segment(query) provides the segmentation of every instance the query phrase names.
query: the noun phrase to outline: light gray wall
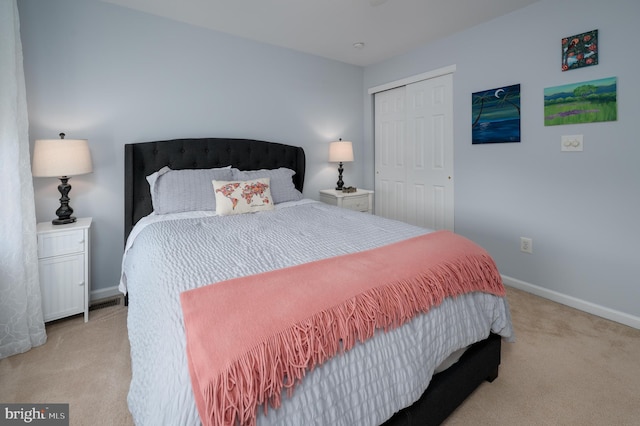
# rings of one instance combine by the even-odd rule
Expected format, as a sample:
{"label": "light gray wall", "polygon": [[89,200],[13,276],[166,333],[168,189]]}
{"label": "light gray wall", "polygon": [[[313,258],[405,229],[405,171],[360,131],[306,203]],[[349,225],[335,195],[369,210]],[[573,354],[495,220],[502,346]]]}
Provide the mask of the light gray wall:
{"label": "light gray wall", "polygon": [[[373,188],[373,141],[371,96],[361,94],[373,86],[455,64],[454,103],[456,231],[484,245],[496,259],[500,270],[516,284],[548,296],[556,294],[623,315],[640,317],[640,252],[640,226],[636,217],[640,209],[640,145],[633,125],[640,115],[640,87],[637,77],[640,61],[633,49],[640,4],[634,0],[597,1],[593,0],[545,0],[519,11],[396,58],[364,69],[257,43],[90,0],[20,0],[19,5],[28,97],[31,140],[55,137],[62,130],[71,138],[89,138],[96,172],[72,178],[72,205],[79,216],[93,216],[93,288],[99,295],[117,284],[123,243],[123,147],[125,143],[183,137],[245,137],[284,142],[305,147],[308,165],[305,195],[317,199],[317,191],[335,184],[335,167],[325,162],[328,142],[340,136],[355,142],[356,160],[345,169],[346,183]],[[543,88],[611,76],[618,76],[618,122],[547,127],[543,125]],[[471,92],[517,83],[522,85],[522,143],[476,146],[471,145]],[[600,30],[600,65],[567,72],[560,72],[560,38],[593,29]],[[50,221],[58,204],[56,179],[34,179],[38,221]],[[560,135],[584,134],[586,150],[580,154],[560,153]],[[533,237],[534,255],[519,253],[519,236]]]}
{"label": "light gray wall", "polygon": [[[356,159],[362,147],[362,102],[363,68],[237,38],[93,0],[21,0],[19,4],[30,126],[30,139],[55,138],[62,130],[70,138],[89,139],[94,165],[94,174],[72,177],[71,205],[79,217],[92,216],[92,288],[94,298],[108,295],[118,283],[123,245],[123,145],[127,143],[186,137],[232,137],[261,139],[305,147],[307,157],[305,196],[317,199],[319,189],[334,187],[337,176],[336,166],[328,163],[328,143],[340,137],[354,141]],[[58,206],[57,178],[35,178],[34,182],[37,221],[51,221]],[[360,186],[362,161],[347,166],[345,182]]]}
{"label": "light gray wall", "polygon": [[[455,192],[455,230],[481,244],[495,257],[501,272],[517,286],[588,309],[594,305],[599,313],[610,311],[613,315],[640,324],[640,163],[640,142],[637,137],[640,114],[639,55],[634,52],[640,6],[637,0],[544,0],[529,7],[385,62],[365,68],[364,89],[455,64],[454,84]],[[614,122],[544,127],[543,119],[543,89],[548,87],[612,76],[618,76],[618,120]],[[471,145],[471,93],[517,83],[521,85],[521,143]],[[599,65],[565,72],[560,69],[561,37],[599,29]],[[365,156],[369,161],[364,177],[366,186],[372,187],[374,182],[372,98],[365,94],[364,107]],[[584,153],[560,152],[560,135],[584,134]],[[534,254],[519,252],[520,236],[533,237]]]}

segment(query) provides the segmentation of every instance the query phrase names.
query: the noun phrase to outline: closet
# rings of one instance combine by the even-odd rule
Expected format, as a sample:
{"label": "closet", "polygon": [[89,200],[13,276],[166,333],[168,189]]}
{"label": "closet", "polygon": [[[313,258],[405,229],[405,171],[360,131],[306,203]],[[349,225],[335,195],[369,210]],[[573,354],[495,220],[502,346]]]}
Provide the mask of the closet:
{"label": "closet", "polygon": [[453,103],[452,96],[453,74],[450,72],[434,76],[428,75],[415,76],[410,83],[399,85],[390,84],[368,91],[374,94],[375,146],[375,214],[428,228],[454,230],[453,141]]}

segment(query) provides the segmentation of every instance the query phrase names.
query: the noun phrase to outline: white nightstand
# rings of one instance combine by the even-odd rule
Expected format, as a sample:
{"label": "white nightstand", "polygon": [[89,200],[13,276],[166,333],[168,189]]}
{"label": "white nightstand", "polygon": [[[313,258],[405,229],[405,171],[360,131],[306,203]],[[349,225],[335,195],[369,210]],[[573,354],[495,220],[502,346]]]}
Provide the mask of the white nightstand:
{"label": "white nightstand", "polygon": [[90,272],[90,230],[92,218],[80,218],[75,223],[63,225],[54,225],[50,222],[37,223],[37,230],[39,269],[43,314],[45,322],[84,312],[84,322],[88,321],[89,310]]}
{"label": "white nightstand", "polygon": [[325,190],[320,190],[320,201],[325,203],[352,210],[364,212],[371,214],[373,213],[373,197],[374,191],[359,189],[355,192],[347,193],[333,189],[329,189]]}

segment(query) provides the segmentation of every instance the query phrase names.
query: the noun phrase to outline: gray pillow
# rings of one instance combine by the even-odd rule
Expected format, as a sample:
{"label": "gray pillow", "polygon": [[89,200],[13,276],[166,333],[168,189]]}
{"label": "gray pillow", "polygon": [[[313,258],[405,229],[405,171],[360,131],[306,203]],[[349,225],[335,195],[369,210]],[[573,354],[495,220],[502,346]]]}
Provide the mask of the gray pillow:
{"label": "gray pillow", "polygon": [[150,186],[154,214],[165,214],[189,211],[216,211],[215,196],[212,185],[212,180],[232,180],[232,172],[230,167],[209,169],[195,169],[173,170],[166,166],[146,178]]}
{"label": "gray pillow", "polygon": [[233,180],[243,181],[261,178],[270,178],[270,189],[274,204],[290,201],[297,201],[303,199],[303,194],[295,188],[292,178],[295,174],[295,171],[282,167],[277,169],[264,169],[252,171],[242,171],[233,167]]}

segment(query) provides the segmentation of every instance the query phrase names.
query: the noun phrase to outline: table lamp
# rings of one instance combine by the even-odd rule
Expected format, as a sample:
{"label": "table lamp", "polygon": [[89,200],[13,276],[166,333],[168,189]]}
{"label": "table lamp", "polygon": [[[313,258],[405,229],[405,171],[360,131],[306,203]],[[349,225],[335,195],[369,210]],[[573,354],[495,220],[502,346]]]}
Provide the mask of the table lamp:
{"label": "table lamp", "polygon": [[342,178],[343,168],[343,162],[353,162],[354,158],[352,146],[352,142],[348,141],[343,141],[340,138],[339,141],[331,142],[329,148],[329,162],[339,162],[339,166],[338,168],[339,174],[339,178],[337,182],[336,190],[342,190],[344,185]]}
{"label": "table lamp", "polygon": [[88,141],[83,139],[64,139],[65,133],[59,133],[60,139],[50,139],[36,140],[34,148],[32,171],[33,177],[58,177],[61,182],[58,188],[61,195],[60,206],[56,211],[57,219],[52,220],[53,225],[61,225],[75,222],[76,218],[72,216],[73,210],[69,205],[70,198],[68,196],[72,186],[68,184],[69,177],[92,172],[92,164]]}

